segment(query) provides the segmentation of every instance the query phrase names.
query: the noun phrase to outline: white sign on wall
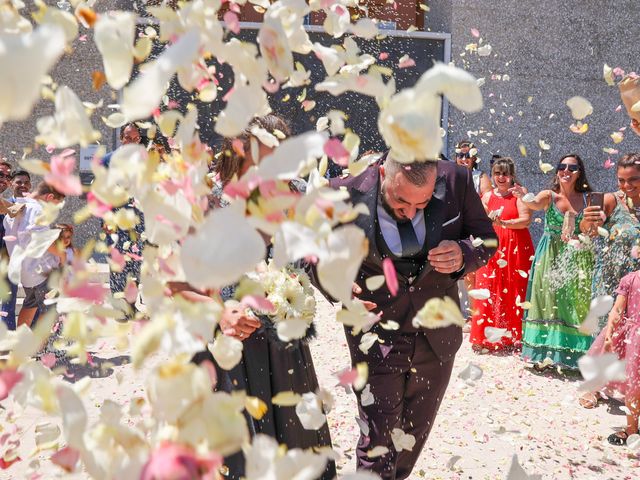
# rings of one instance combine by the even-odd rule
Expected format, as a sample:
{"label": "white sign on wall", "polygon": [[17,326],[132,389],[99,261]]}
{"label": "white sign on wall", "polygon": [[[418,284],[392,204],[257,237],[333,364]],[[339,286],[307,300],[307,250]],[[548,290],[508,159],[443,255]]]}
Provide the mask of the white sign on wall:
{"label": "white sign on wall", "polygon": [[80,151],[79,162],[79,168],[80,172],[91,172],[91,163],[95,154],[99,147],[99,144],[92,144],[85,147],[81,147]]}

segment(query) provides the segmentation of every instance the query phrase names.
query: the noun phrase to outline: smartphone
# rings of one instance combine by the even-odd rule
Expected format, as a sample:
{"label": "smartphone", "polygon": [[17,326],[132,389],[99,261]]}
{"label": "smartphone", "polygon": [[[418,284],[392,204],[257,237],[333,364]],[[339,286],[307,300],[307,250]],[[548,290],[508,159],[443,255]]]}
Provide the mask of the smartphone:
{"label": "smartphone", "polygon": [[588,192],[587,195],[587,206],[596,206],[600,208],[601,209],[603,209],[604,205],[604,193],[602,192]]}

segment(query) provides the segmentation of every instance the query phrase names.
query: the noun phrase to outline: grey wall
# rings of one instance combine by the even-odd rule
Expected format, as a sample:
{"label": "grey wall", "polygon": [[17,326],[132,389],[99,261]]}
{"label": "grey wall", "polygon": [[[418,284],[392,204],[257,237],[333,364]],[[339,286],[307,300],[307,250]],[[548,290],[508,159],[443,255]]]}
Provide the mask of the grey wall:
{"label": "grey wall", "polygon": [[[474,138],[480,146],[482,156],[488,159],[492,152],[512,156],[516,161],[524,184],[535,191],[546,186],[550,178],[538,169],[538,158],[554,163],[565,153],[576,152],[586,160],[589,179],[595,188],[609,190],[615,187],[614,169],[607,170],[602,167],[607,156],[602,149],[607,147],[618,148],[621,153],[640,150],[640,138],[629,131],[620,145],[614,145],[609,135],[629,123],[626,112],[614,112],[620,101],[617,88],[607,86],[602,77],[603,63],[620,67],[627,71],[638,70],[640,59],[638,39],[640,32],[640,5],[637,0],[539,1],[491,0],[487,1],[453,0],[452,36],[454,61],[475,75],[487,79],[483,89],[486,106],[481,113],[468,116],[452,109],[450,126],[452,140],[466,135],[469,130],[482,132]],[[594,113],[585,120],[591,128],[585,135],[577,135],[568,129],[573,121],[565,102],[574,95],[584,96],[593,103]],[[478,28],[484,41],[492,44],[493,52],[489,58],[468,54],[461,56],[466,45],[474,41],[470,28]],[[540,138],[552,145],[549,151],[543,153],[537,145]],[[509,75],[510,81],[492,80],[492,75]],[[529,154],[526,158],[521,156],[517,147],[524,144]],[[620,156],[611,156],[614,161]]]}
{"label": "grey wall", "polygon": [[[605,147],[617,147],[621,153],[640,150],[640,139],[629,132],[622,144],[615,146],[608,135],[629,123],[626,114],[614,110],[620,103],[616,89],[606,85],[602,78],[603,63],[628,70],[640,70],[639,38],[640,30],[640,6],[638,0],[523,0],[432,0],[428,3],[431,9],[425,16],[425,30],[452,32],[452,60],[475,75],[487,79],[483,89],[487,107],[480,113],[467,116],[452,108],[450,114],[449,156],[457,139],[467,136],[467,131],[479,131],[478,136],[472,137],[479,145],[486,170],[491,153],[510,155],[516,160],[522,182],[533,192],[546,187],[551,175],[543,175],[538,168],[539,154],[546,161],[553,163],[563,154],[576,151],[586,160],[589,178],[596,189],[609,191],[615,187],[614,171],[602,168],[607,155],[601,150]],[[75,41],[73,55],[66,55],[52,73],[54,80],[71,87],[85,100],[96,102],[102,98],[108,105],[112,94],[108,87],[93,93],[90,83],[91,71],[102,69],[100,57],[92,40],[91,32],[81,28],[81,35],[88,35],[85,42]],[[40,102],[29,121],[4,124],[0,130],[0,153],[14,163],[21,157],[24,147],[34,147],[35,119],[54,110],[51,102]],[[565,101],[575,95],[585,96],[594,104],[594,114],[586,119],[591,128],[587,134],[581,136],[568,131],[572,120]],[[468,53],[462,57],[465,45],[475,41],[470,28],[478,28],[483,39],[493,46],[493,55],[481,58]],[[98,3],[97,10],[101,12],[119,8],[130,8],[132,0],[105,0]],[[113,132],[101,123],[98,115],[93,117],[95,126],[103,135],[102,141],[110,150],[113,146]],[[77,229],[79,238],[86,238],[97,233],[97,222],[91,221]],[[68,199],[62,218],[67,221],[81,203],[80,199]],[[542,138],[552,145],[548,152],[541,152],[537,145]],[[36,148],[32,156],[46,160],[49,156],[41,148]],[[492,75],[509,75],[509,82],[493,80]],[[528,150],[527,158],[521,157],[518,147],[522,143]],[[99,114],[109,113],[105,107]],[[539,226],[533,228],[539,233]]]}

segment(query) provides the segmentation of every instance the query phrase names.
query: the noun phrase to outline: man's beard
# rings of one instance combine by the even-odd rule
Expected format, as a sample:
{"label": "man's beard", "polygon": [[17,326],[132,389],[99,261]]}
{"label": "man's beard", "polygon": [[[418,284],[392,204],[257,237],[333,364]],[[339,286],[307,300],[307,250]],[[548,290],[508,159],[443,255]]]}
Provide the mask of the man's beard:
{"label": "man's beard", "polygon": [[403,218],[398,217],[391,206],[390,206],[386,200],[385,192],[384,187],[381,187],[380,194],[381,206],[382,204],[383,208],[391,217],[397,223],[402,223],[411,222],[411,219]]}

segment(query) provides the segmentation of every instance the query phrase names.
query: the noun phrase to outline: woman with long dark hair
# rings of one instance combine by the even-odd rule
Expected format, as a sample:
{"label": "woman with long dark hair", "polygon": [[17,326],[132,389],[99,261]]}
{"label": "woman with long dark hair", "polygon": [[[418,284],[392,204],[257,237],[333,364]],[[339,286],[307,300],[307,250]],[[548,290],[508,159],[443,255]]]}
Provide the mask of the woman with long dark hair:
{"label": "woman with long dark hair", "polygon": [[[527,298],[530,304],[524,320],[522,357],[539,368],[557,365],[572,369],[577,369],[577,361],[589,348],[592,342],[592,335],[583,335],[578,329],[589,309],[591,296],[591,281],[594,261],[591,243],[578,240],[580,222],[587,203],[587,193],[592,191],[587,179],[583,161],[576,153],[562,156],[557,166],[551,189],[542,191],[525,204],[530,210],[545,210],[544,233],[537,247],[528,283]],[[517,185],[512,192],[520,198],[524,196],[523,190]]]}

